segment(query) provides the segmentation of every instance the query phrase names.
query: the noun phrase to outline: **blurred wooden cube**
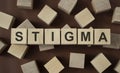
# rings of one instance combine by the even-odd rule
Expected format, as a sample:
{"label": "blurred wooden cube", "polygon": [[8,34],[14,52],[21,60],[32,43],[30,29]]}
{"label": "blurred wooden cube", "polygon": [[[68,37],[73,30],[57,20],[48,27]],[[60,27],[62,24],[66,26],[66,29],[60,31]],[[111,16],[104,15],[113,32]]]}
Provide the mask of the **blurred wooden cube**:
{"label": "blurred wooden cube", "polygon": [[43,66],[47,69],[47,71],[50,73],[60,73],[64,68],[64,67],[61,63],[57,58],[58,57],[53,57],[48,63]]}
{"label": "blurred wooden cube", "polygon": [[120,73],[120,61],[119,61],[114,69],[117,73]]}
{"label": "blurred wooden cube", "polygon": [[69,67],[76,68],[80,68],[84,69],[85,63],[85,54],[79,53],[70,53],[70,56]]}
{"label": "blurred wooden cube", "polygon": [[106,70],[110,65],[111,67],[111,62],[105,57],[103,53],[101,53],[97,55],[91,62],[91,63],[98,72],[101,73]]}
{"label": "blurred wooden cube", "polygon": [[22,65],[21,66],[23,73],[40,73],[36,63],[36,61],[31,61]]}
{"label": "blurred wooden cube", "polygon": [[112,23],[115,23],[120,24],[120,7],[116,7],[114,11],[112,19]]}
{"label": "blurred wooden cube", "polygon": [[11,45],[9,49],[8,48],[8,53],[20,59],[22,59],[25,55],[28,48],[28,46],[26,45]]}
{"label": "blurred wooden cube", "polygon": [[57,16],[57,12],[51,8],[47,5],[45,5],[38,15],[38,18],[43,21],[47,24],[50,25],[56,17]]}
{"label": "blurred wooden cube", "polygon": [[39,45],[39,50],[42,51],[46,51],[54,49],[54,45]]}
{"label": "blurred wooden cube", "polygon": [[77,0],[60,0],[59,5],[58,3],[58,8],[62,10],[68,14],[70,14],[77,3]]}
{"label": "blurred wooden cube", "polygon": [[27,9],[33,9],[33,0],[17,0],[17,7]]}
{"label": "blurred wooden cube", "polygon": [[7,44],[0,40],[0,54],[4,51],[7,45]]}
{"label": "blurred wooden cube", "polygon": [[0,13],[0,27],[8,30],[9,29],[11,28],[15,20],[16,19],[12,16],[8,14],[1,12]]}
{"label": "blurred wooden cube", "polygon": [[111,8],[110,1],[108,0],[92,0],[91,4],[92,4],[93,9],[95,13],[99,13],[110,10]]}
{"label": "blurred wooden cube", "polygon": [[17,28],[35,28],[31,22],[27,19],[21,23]]}
{"label": "blurred wooden cube", "polygon": [[63,26],[62,29],[67,29],[72,28],[67,24]]}
{"label": "blurred wooden cube", "polygon": [[92,15],[88,8],[83,9],[82,11],[75,15],[75,17],[74,17],[78,24],[83,28],[85,27],[93,21],[95,20],[94,16]]}

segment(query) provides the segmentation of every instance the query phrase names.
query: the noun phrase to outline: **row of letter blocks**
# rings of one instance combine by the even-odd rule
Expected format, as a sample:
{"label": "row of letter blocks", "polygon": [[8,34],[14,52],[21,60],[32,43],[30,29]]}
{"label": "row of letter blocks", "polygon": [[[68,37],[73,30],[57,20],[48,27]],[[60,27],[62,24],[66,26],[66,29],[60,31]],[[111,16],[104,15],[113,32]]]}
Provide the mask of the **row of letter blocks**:
{"label": "row of letter blocks", "polygon": [[23,44],[38,45],[42,44],[49,45],[56,45],[65,44],[69,45],[78,44],[83,45],[90,44],[101,45],[106,44],[106,45],[108,44],[109,45],[111,41],[110,33],[110,29],[73,29],[75,28],[71,29],[27,29],[21,28],[15,29],[13,28],[11,32],[11,44]]}

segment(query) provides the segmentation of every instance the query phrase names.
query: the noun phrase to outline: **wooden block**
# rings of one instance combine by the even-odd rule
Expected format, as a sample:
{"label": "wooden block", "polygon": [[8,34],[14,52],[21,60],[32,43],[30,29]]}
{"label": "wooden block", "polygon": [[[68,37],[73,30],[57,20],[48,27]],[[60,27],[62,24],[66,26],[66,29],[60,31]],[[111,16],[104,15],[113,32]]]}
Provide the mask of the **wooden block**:
{"label": "wooden block", "polygon": [[45,29],[45,44],[48,45],[60,45],[60,29]]}
{"label": "wooden block", "polygon": [[101,73],[107,69],[111,64],[109,60],[105,57],[103,53],[101,53],[97,55],[91,62],[91,63],[98,72]]}
{"label": "wooden block", "polygon": [[8,30],[9,29],[11,28],[15,20],[16,19],[12,16],[8,14],[1,12],[0,13],[0,27],[1,27]]}
{"label": "wooden block", "polygon": [[108,0],[92,0],[91,4],[92,4],[93,9],[95,13],[99,13],[107,11],[111,9],[110,1]]}
{"label": "wooden block", "polygon": [[120,73],[120,60],[114,69],[117,73]]}
{"label": "wooden block", "polygon": [[84,45],[89,44],[87,45],[93,44],[93,29],[78,29],[78,44],[80,44]]}
{"label": "wooden block", "polygon": [[[86,46],[91,47],[93,45],[88,45]],[[88,29],[93,29],[93,27],[91,27]]]}
{"label": "wooden block", "polygon": [[20,59],[22,59],[25,55],[28,48],[28,46],[26,45],[11,45],[8,51],[8,53]]}
{"label": "wooden block", "polygon": [[116,7],[114,11],[112,19],[112,23],[116,23],[120,24],[120,17],[119,19],[120,15],[120,7]]}
{"label": "wooden block", "polygon": [[27,29],[23,28],[15,29],[17,28],[12,28],[11,33],[11,44],[27,44]]}
{"label": "wooden block", "polygon": [[45,5],[43,9],[42,9],[38,15],[38,18],[45,22],[46,24],[50,25],[55,18],[56,18],[57,14],[58,13],[47,5]]}
{"label": "wooden block", "polygon": [[23,72],[24,73],[40,73],[36,63],[36,61],[31,61],[27,63],[26,63],[22,65],[21,64],[21,68]]}
{"label": "wooden block", "polygon": [[26,20],[21,23],[17,28],[35,28],[32,24],[27,18]]}
{"label": "wooden block", "polygon": [[68,14],[70,14],[77,3],[77,0],[60,0],[59,5],[58,3],[58,8],[62,10]]}
{"label": "wooden block", "polygon": [[76,68],[80,68],[84,69],[85,59],[85,54],[79,53],[70,53],[70,58],[69,67]]}
{"label": "wooden block", "polygon": [[65,44],[70,45],[77,44],[77,29],[61,29],[61,44],[64,45],[62,44],[67,45]]}
{"label": "wooden block", "polygon": [[3,52],[7,45],[7,44],[2,41],[0,41],[0,54]]}
{"label": "wooden block", "polygon": [[94,41],[95,39],[94,44],[97,45],[110,45],[111,43],[111,35],[110,37],[111,33],[110,29],[94,29],[94,34],[95,32],[94,37]]}
{"label": "wooden block", "polygon": [[67,29],[71,28],[67,23],[65,26],[64,25],[62,29]]}
{"label": "wooden block", "polygon": [[27,9],[33,9],[33,0],[17,0],[17,7]]}
{"label": "wooden block", "polygon": [[103,47],[108,48],[116,49],[120,49],[120,34],[118,34],[112,33],[111,36],[111,44],[109,45],[103,45]]}
{"label": "wooden block", "polygon": [[47,69],[47,71],[50,73],[60,73],[64,68],[64,67],[61,63],[57,58],[58,57],[53,57],[48,63],[43,66]]}
{"label": "wooden block", "polygon": [[83,28],[85,27],[93,21],[95,20],[94,16],[92,15],[88,8],[83,9],[82,11],[75,15],[75,17],[74,17],[78,24]]}
{"label": "wooden block", "polygon": [[28,44],[33,45],[38,45],[43,44],[44,39],[43,38],[43,29],[28,29]]}
{"label": "wooden block", "polygon": [[54,49],[54,45],[39,45],[39,50],[42,51],[46,51]]}

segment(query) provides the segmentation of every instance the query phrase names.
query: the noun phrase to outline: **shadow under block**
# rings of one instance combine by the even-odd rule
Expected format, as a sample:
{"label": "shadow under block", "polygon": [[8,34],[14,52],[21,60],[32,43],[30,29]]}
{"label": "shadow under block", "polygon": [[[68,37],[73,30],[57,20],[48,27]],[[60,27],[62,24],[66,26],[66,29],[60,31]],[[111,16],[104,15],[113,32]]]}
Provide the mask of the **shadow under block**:
{"label": "shadow under block", "polygon": [[89,28],[91,29],[78,29],[78,44],[80,44],[84,45],[89,44],[87,45],[93,44],[93,29]]}
{"label": "shadow under block", "polygon": [[62,29],[61,32],[61,44],[67,45],[65,44],[70,45],[77,44],[77,29]]}
{"label": "shadow under block", "polygon": [[54,49],[54,45],[39,45],[39,50],[42,51],[46,51]]}
{"label": "shadow under block", "polygon": [[45,29],[45,44],[48,45],[59,45],[60,43],[60,29]]}
{"label": "shadow under block", "polygon": [[23,28],[20,28],[16,30],[16,28],[12,28],[11,33],[11,44],[27,44],[27,29]]}
{"label": "shadow under block", "polygon": [[84,28],[85,27],[93,21],[95,20],[94,16],[92,14],[89,10],[90,9],[86,8],[82,10],[82,11],[75,15],[75,17],[74,17],[77,22],[80,26],[80,27]]}
{"label": "shadow under block", "polygon": [[77,3],[77,0],[60,0],[59,5],[58,3],[58,8],[62,10],[68,14],[70,14]]}
{"label": "shadow under block", "polygon": [[112,23],[115,23],[120,24],[120,7],[116,7],[114,11],[112,19]]}
{"label": "shadow under block", "polygon": [[33,9],[33,0],[17,0],[17,7],[27,9]]}
{"label": "shadow under block", "polygon": [[22,59],[25,55],[28,48],[28,46],[26,45],[11,45],[9,49],[8,48],[8,53],[20,59]]}
{"label": "shadow under block", "polygon": [[106,70],[110,65],[111,67],[111,64],[109,60],[105,57],[103,53],[101,53],[97,55],[91,62],[91,63],[98,72],[101,73]]}
{"label": "shadow under block", "polygon": [[1,12],[0,13],[0,27],[8,30],[9,29],[11,28],[15,20],[16,19],[12,16],[8,14]]}
{"label": "shadow under block", "polygon": [[35,28],[31,22],[27,19],[21,23],[17,28]]}
{"label": "shadow under block", "polygon": [[37,45],[43,44],[44,39],[43,38],[43,29],[28,29],[28,37],[29,35],[28,40],[28,44],[32,45],[36,44]]}
{"label": "shadow under block", "polygon": [[64,67],[61,63],[57,58],[58,57],[53,57],[48,63],[43,66],[47,69],[47,71],[50,73],[60,73],[64,68]]}
{"label": "shadow under block", "polygon": [[8,44],[6,44],[2,41],[0,39],[0,54],[3,52],[7,45]]}
{"label": "shadow under block", "polygon": [[103,45],[101,44],[106,45],[110,45],[111,43],[111,35],[110,37],[111,33],[110,29],[94,29],[94,34],[95,32],[94,39],[95,39],[94,44],[99,45]]}
{"label": "shadow under block", "polygon": [[22,65],[21,64],[21,68],[23,72],[24,73],[40,73],[36,63],[36,61],[31,61],[27,63],[26,63]]}
{"label": "shadow under block", "polygon": [[57,16],[57,12],[51,8],[47,5],[45,5],[38,15],[38,18],[47,24],[50,25],[56,17]]}
{"label": "shadow under block", "polygon": [[92,0],[91,4],[92,4],[93,9],[96,14],[99,13],[107,11],[111,9],[110,1],[108,0]]}
{"label": "shadow under block", "polygon": [[120,49],[120,34],[111,33],[111,44],[109,45],[103,45],[103,47],[108,48],[116,49]]}
{"label": "shadow under block", "polygon": [[85,54],[79,53],[70,53],[69,68],[70,67],[75,68],[79,68],[84,69],[85,59]]}
{"label": "shadow under block", "polygon": [[119,61],[114,69],[117,73],[120,73],[120,59]]}

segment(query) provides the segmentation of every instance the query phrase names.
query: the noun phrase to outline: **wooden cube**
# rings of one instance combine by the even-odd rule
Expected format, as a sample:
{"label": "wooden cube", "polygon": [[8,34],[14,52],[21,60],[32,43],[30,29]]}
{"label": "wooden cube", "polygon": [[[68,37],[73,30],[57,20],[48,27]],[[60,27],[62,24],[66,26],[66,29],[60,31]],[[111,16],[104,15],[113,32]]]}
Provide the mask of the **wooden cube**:
{"label": "wooden cube", "polygon": [[3,52],[7,45],[7,44],[0,40],[0,54]]}
{"label": "wooden cube", "polygon": [[33,9],[33,0],[17,0],[17,7],[27,9]]}
{"label": "wooden cube", "polygon": [[58,8],[62,10],[68,14],[70,14],[77,3],[77,0],[60,0],[59,5],[58,3]]}
{"label": "wooden cube", "polygon": [[65,44],[70,45],[77,44],[77,29],[61,29],[61,44],[64,45],[62,44],[67,45]]}
{"label": "wooden cube", "polygon": [[92,0],[91,4],[92,4],[93,9],[95,13],[99,13],[110,10],[111,8],[110,1],[108,0]]}
{"label": "wooden cube", "polygon": [[109,45],[103,45],[103,47],[108,48],[116,49],[120,49],[120,34],[118,34],[112,33],[111,36],[111,44]]}
{"label": "wooden cube", "polygon": [[117,73],[120,73],[120,60],[114,69]]}
{"label": "wooden cube", "polygon": [[38,15],[38,18],[45,22],[46,24],[50,25],[52,22],[56,17],[57,16],[57,12],[51,8],[47,5],[45,5]]}
{"label": "wooden cube", "polygon": [[36,63],[36,61],[31,61],[22,65],[21,66],[23,73],[40,73]]}
{"label": "wooden cube", "polygon": [[26,20],[21,23],[17,28],[35,28],[32,24],[27,18]]}
{"label": "wooden cube", "polygon": [[16,19],[12,16],[8,14],[1,12],[0,13],[0,27],[8,30],[9,29],[11,28],[15,20]]}
{"label": "wooden cube", "polygon": [[114,11],[112,19],[112,23],[116,23],[120,24],[120,7],[116,7]]}
{"label": "wooden cube", "polygon": [[12,28],[11,33],[11,44],[27,44],[27,29],[23,28],[15,29],[17,28]]}
{"label": "wooden cube", "polygon": [[43,44],[44,39],[43,38],[43,29],[28,29],[28,44],[33,45],[38,45]]}
{"label": "wooden cube", "polygon": [[58,57],[53,57],[49,62],[44,65],[44,66],[47,70],[49,73],[60,73],[64,68],[64,67],[61,63],[57,58]]}
{"label": "wooden cube", "polygon": [[94,16],[92,15],[88,8],[83,9],[82,11],[75,15],[75,17],[74,17],[78,24],[83,28],[85,27],[93,21],[95,20]]}
{"label": "wooden cube", "polygon": [[46,51],[54,49],[54,45],[39,45],[39,50],[42,51]]}
{"label": "wooden cube", "polygon": [[26,45],[11,45],[8,51],[8,53],[20,59],[22,59],[25,55],[28,48],[28,46]]}
{"label": "wooden cube", "polygon": [[60,45],[60,29],[45,29],[45,44],[48,45]]}
{"label": "wooden cube", "polygon": [[101,73],[107,69],[111,64],[111,62],[105,57],[103,53],[101,53],[97,55],[91,62],[91,63],[98,72]]}
{"label": "wooden cube", "polygon": [[86,45],[86,44],[90,45],[93,44],[93,29],[78,29],[78,44]]}
{"label": "wooden cube", "polygon": [[67,29],[71,28],[67,23],[65,26],[64,25],[62,29]]}
{"label": "wooden cube", "polygon": [[94,40],[95,38],[94,44],[97,45],[110,45],[111,43],[111,35],[110,37],[111,33],[110,29],[94,29]]}
{"label": "wooden cube", "polygon": [[85,59],[85,54],[79,53],[70,53],[70,58],[69,67],[76,68],[80,68],[84,69]]}

